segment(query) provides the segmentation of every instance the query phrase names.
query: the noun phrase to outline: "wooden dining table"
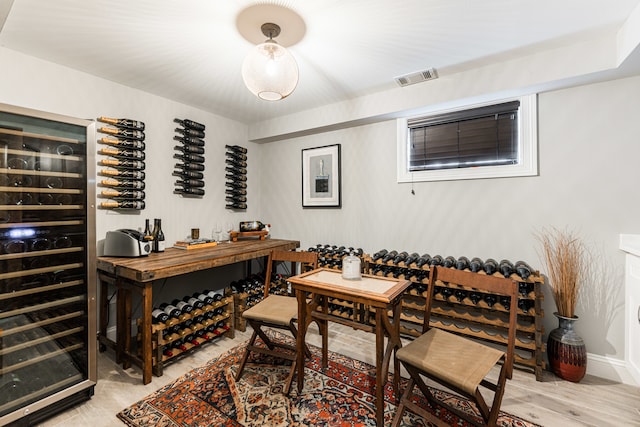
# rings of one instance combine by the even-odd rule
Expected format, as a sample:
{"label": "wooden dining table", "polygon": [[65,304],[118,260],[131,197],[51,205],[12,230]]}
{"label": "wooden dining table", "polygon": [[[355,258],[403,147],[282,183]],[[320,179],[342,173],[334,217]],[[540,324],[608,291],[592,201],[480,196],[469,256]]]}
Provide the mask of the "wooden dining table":
{"label": "wooden dining table", "polygon": [[[376,425],[384,426],[384,388],[387,378],[391,359],[395,351],[401,347],[400,328],[401,296],[410,285],[411,281],[364,274],[360,280],[343,279],[341,271],[325,268],[321,268],[294,276],[288,279],[295,291],[298,304],[297,367],[297,388],[299,393],[303,390],[304,384],[306,332],[310,323],[318,322],[322,337],[322,367],[326,368],[328,364],[328,321],[335,322],[358,329],[375,333],[376,347],[376,358],[375,362],[376,374],[375,399]],[[361,306],[367,313],[376,312],[372,322],[361,319],[347,318],[330,313],[328,309],[329,300],[333,298],[348,301]],[[400,375],[395,374],[393,384],[397,395]],[[394,373],[399,373],[399,363],[394,359]],[[385,336],[388,342],[385,348]]]}

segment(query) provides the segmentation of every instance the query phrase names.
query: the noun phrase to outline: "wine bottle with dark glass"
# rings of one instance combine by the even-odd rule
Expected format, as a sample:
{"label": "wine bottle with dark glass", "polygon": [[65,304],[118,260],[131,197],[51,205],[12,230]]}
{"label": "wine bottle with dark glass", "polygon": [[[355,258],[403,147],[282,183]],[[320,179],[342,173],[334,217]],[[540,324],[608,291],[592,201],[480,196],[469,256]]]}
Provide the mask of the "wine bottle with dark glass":
{"label": "wine bottle with dark glass", "polygon": [[387,263],[389,261],[394,259],[398,254],[399,253],[395,250],[393,250],[389,252],[382,257],[382,261],[383,263]]}
{"label": "wine bottle with dark glass", "polygon": [[106,159],[101,159],[99,163],[103,166],[109,166],[118,168],[144,170],[146,165],[143,161],[120,158],[122,159],[108,158]]}
{"label": "wine bottle with dark glass", "polygon": [[434,266],[440,266],[444,264],[444,260],[443,260],[442,256],[438,255],[434,255],[429,262],[429,265]]}
{"label": "wine bottle with dark glass", "polygon": [[108,176],[122,178],[127,178],[139,180],[144,180],[146,176],[145,172],[137,170],[129,169],[101,169],[99,173],[104,176]]}
{"label": "wine bottle with dark glass", "polygon": [[174,146],[174,149],[185,153],[200,154],[204,154],[206,150],[202,147],[194,145],[189,145],[185,144],[185,145],[178,146]]}
{"label": "wine bottle with dark glass", "polygon": [[173,157],[182,160],[186,163],[203,163],[205,162],[205,158],[203,156],[195,154],[188,154],[184,153],[184,154],[175,153]]}
{"label": "wine bottle with dark glass", "polygon": [[153,239],[152,229],[151,229],[150,225],[150,221],[149,219],[145,219],[145,226],[143,234],[144,234],[144,239],[148,241],[152,241]]}
{"label": "wine bottle with dark glass", "polygon": [[145,191],[126,189],[120,190],[110,189],[106,189],[101,191],[101,195],[107,197],[117,199],[134,199],[141,200],[145,199]]}
{"label": "wine bottle with dark glass", "polygon": [[234,152],[243,153],[241,154],[246,154],[248,150],[246,148],[236,145],[225,145],[225,148]]}
{"label": "wine bottle with dark glass", "polygon": [[178,193],[186,195],[198,196],[202,196],[205,194],[205,190],[201,188],[183,187],[177,191]]}
{"label": "wine bottle with dark glass", "polygon": [[469,268],[472,272],[476,272],[476,273],[482,270],[483,268],[483,260],[477,257],[474,257],[469,263]]}
{"label": "wine bottle with dark glass", "polygon": [[416,261],[416,267],[421,268],[425,265],[429,265],[430,259],[431,261],[431,256],[427,253],[426,253],[422,255]]}
{"label": "wine bottle with dark glass", "polygon": [[156,218],[154,221],[154,226],[152,234],[154,236],[153,245],[153,252],[159,253],[165,251],[165,237],[163,232],[161,223],[161,219]]}
{"label": "wine bottle with dark glass", "polygon": [[177,132],[181,134],[185,137],[205,138],[205,132],[201,130],[190,128],[175,128],[175,132]]}
{"label": "wine bottle with dark glass", "polygon": [[161,323],[165,323],[168,319],[169,321],[169,315],[163,310],[159,308],[154,308],[152,311],[152,323],[158,324]]}
{"label": "wine bottle with dark glass", "polygon": [[470,262],[468,258],[464,256],[460,256],[457,260],[455,265],[456,269],[461,270],[469,269],[470,265]]}
{"label": "wine bottle with dark glass", "polygon": [[193,137],[188,137],[177,135],[175,135],[173,139],[189,145],[202,147],[205,146],[205,141],[199,138]]}
{"label": "wine bottle with dark glass", "polygon": [[179,163],[174,165],[174,168],[179,169],[186,171],[204,171],[205,169],[205,165],[201,163],[194,163],[188,162],[186,163]]}
{"label": "wine bottle with dark glass", "polygon": [[192,179],[201,180],[204,178],[204,174],[202,172],[186,170],[174,170],[173,174],[174,176],[178,176],[184,179]]}
{"label": "wine bottle with dark glass", "polygon": [[505,277],[509,277],[515,272],[515,268],[514,265],[508,260],[504,259],[500,261],[499,266],[499,270],[501,274]]}
{"label": "wine bottle with dark glass", "polygon": [[406,265],[408,266],[416,262],[419,258],[419,254],[415,252],[409,255],[405,261]]}
{"label": "wine bottle with dark glass", "polygon": [[195,121],[187,119],[182,119],[174,118],[174,122],[175,122],[186,128],[189,128],[197,130],[204,131],[205,129],[205,125]]}
{"label": "wine bottle with dark glass", "polygon": [[97,154],[103,155],[110,156],[118,158],[141,160],[145,160],[145,152],[141,150],[135,150],[124,148],[104,147],[99,150]]}
{"label": "wine bottle with dark glass", "polygon": [[141,180],[127,179],[105,179],[100,181],[101,185],[105,186],[123,188],[128,188],[137,189],[141,190],[145,188],[145,182]]}
{"label": "wine bottle with dark glass", "polygon": [[120,139],[124,139],[145,140],[145,133],[139,130],[122,128],[114,128],[102,127],[98,130],[101,132],[116,136]]}
{"label": "wine bottle with dark glass", "polygon": [[100,203],[100,208],[111,209],[128,209],[141,210],[145,208],[145,202],[138,200],[112,200],[108,201],[104,201]]}
{"label": "wine bottle with dark glass", "polygon": [[98,138],[98,142],[102,144],[114,146],[121,148],[131,149],[136,150],[143,150],[147,147],[143,141],[132,139],[123,139],[108,137],[103,137],[99,139]]}
{"label": "wine bottle with dark glass", "polygon": [[484,270],[487,275],[492,275],[496,272],[498,271],[498,264],[494,259],[490,258],[483,263],[483,268]]}
{"label": "wine bottle with dark glass", "polygon": [[205,183],[203,180],[189,179],[185,179],[183,180],[177,180],[175,183],[176,186],[201,188],[200,187],[205,187]]}
{"label": "wine bottle with dark glass", "polygon": [[403,251],[399,253],[393,258],[393,264],[397,265],[401,262],[404,262],[407,258],[409,256],[408,252],[404,251]]}
{"label": "wine bottle with dark glass", "polygon": [[451,256],[447,256],[444,260],[443,262],[443,266],[447,268],[455,267],[456,263],[456,261],[455,257]]}
{"label": "wine bottle with dark glass", "polygon": [[516,272],[523,280],[527,280],[531,275],[533,271],[533,270],[526,262],[522,261],[517,261],[514,267]]}

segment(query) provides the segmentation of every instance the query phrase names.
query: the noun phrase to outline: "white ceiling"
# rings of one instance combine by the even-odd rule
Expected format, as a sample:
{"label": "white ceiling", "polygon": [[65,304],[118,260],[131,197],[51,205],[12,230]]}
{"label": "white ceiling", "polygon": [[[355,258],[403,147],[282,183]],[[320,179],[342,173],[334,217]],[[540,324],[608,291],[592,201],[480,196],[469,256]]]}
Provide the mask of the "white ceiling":
{"label": "white ceiling", "polygon": [[[0,34],[0,43],[3,47],[37,57],[246,123],[251,123],[395,87],[394,77],[434,67],[440,75],[472,67],[474,63],[496,56],[517,56],[536,49],[546,49],[597,33],[616,31],[639,5],[640,0],[280,0],[266,1],[232,0],[0,0],[0,26],[7,15]],[[257,3],[271,3],[292,9],[304,19],[306,31],[302,40],[289,48],[300,65],[300,82],[294,93],[284,101],[270,102],[257,99],[245,88],[240,74],[241,64],[251,45],[239,34],[235,19],[242,10]],[[287,24],[276,22],[286,34]]]}

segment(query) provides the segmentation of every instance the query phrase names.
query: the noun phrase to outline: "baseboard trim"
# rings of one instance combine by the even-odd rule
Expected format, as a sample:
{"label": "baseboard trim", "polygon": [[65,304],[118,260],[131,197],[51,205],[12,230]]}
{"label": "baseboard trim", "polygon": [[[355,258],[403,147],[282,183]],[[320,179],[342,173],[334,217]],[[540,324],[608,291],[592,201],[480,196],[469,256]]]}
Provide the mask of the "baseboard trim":
{"label": "baseboard trim", "polygon": [[617,382],[635,386],[640,386],[640,382],[633,376],[624,360],[616,359],[599,355],[588,353],[587,358],[587,374]]}

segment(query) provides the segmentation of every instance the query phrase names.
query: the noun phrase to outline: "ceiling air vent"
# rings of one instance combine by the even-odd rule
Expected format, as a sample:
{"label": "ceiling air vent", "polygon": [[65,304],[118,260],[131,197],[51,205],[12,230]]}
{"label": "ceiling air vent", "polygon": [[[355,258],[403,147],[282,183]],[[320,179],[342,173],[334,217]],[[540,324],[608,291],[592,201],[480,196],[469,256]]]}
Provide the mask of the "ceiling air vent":
{"label": "ceiling air vent", "polygon": [[395,78],[396,82],[402,87],[422,82],[424,81],[436,79],[438,77],[435,68],[430,69],[416,72]]}

